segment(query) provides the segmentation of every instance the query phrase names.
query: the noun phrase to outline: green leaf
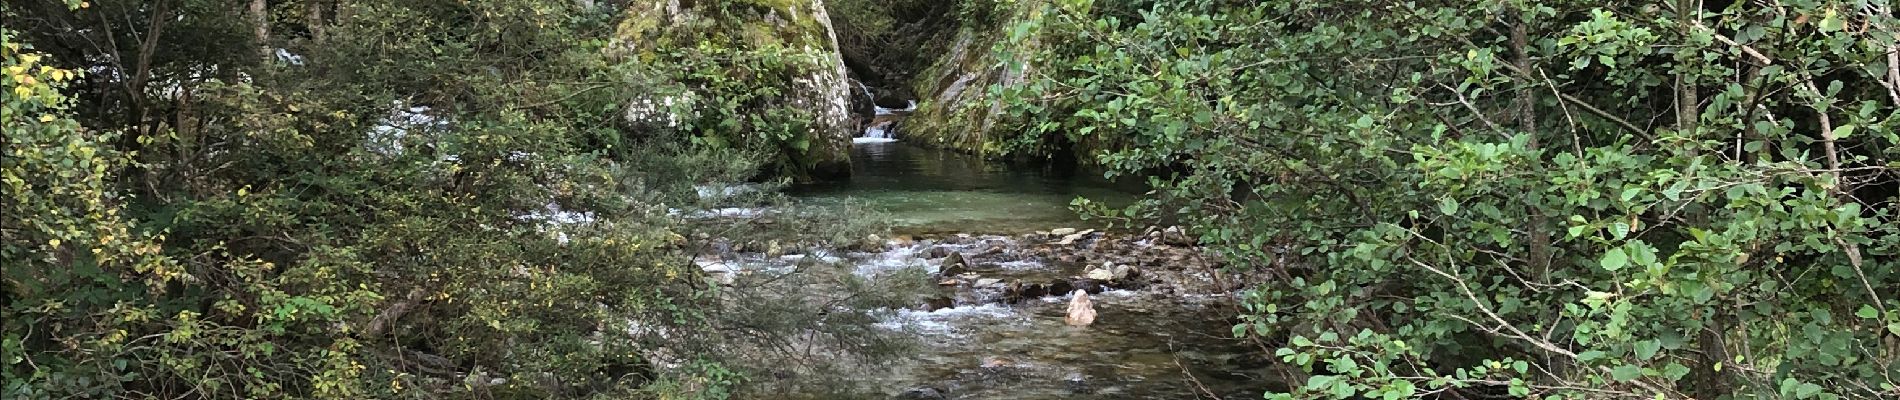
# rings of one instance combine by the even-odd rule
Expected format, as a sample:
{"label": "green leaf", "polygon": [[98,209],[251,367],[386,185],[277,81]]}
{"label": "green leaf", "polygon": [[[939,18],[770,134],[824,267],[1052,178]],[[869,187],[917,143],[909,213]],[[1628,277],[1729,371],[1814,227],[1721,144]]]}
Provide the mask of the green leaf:
{"label": "green leaf", "polygon": [[1621,365],[1611,370],[1612,378],[1618,381],[1629,381],[1638,378],[1641,374],[1641,368],[1635,365]]}
{"label": "green leaf", "polygon": [[1636,356],[1640,359],[1650,359],[1659,351],[1662,345],[1660,341],[1654,339],[1641,341],[1635,343],[1635,350]]}
{"label": "green leaf", "polygon": [[1294,336],[1290,341],[1291,344],[1297,347],[1310,347],[1315,344],[1309,339],[1303,336]]}
{"label": "green leaf", "polygon": [[1874,309],[1871,305],[1863,305],[1856,311],[1855,315],[1863,319],[1873,319],[1879,316],[1878,310]]}
{"label": "green leaf", "polygon": [[1312,375],[1308,380],[1304,388],[1310,391],[1321,391],[1330,388],[1339,378],[1338,376],[1328,375]]}
{"label": "green leaf", "polygon": [[[1671,362],[1664,366],[1662,373],[1665,378],[1671,380],[1677,380],[1688,374],[1691,370],[1690,368],[1679,363]],[[1718,362],[1714,364],[1718,366],[1722,364]]]}
{"label": "green leaf", "polygon": [[1605,269],[1611,271],[1616,271],[1628,265],[1628,256],[1622,248],[1614,248],[1606,252],[1600,261],[1601,266]]}
{"label": "green leaf", "polygon": [[1824,388],[1814,383],[1802,383],[1794,389],[1794,397],[1802,399],[1810,398],[1821,393],[1824,389]]}
{"label": "green leaf", "polygon": [[1845,139],[1852,135],[1856,129],[1856,126],[1852,124],[1845,124],[1836,128],[1833,132],[1836,139]]}
{"label": "green leaf", "polygon": [[1456,215],[1459,210],[1459,205],[1457,201],[1448,197],[1446,198],[1442,198],[1439,203],[1439,211],[1444,214],[1450,216]]}
{"label": "green leaf", "polygon": [[1842,30],[1844,27],[1844,21],[1839,17],[1838,12],[1832,9],[1828,9],[1821,20],[1818,24],[1819,29],[1823,32],[1833,32]]}

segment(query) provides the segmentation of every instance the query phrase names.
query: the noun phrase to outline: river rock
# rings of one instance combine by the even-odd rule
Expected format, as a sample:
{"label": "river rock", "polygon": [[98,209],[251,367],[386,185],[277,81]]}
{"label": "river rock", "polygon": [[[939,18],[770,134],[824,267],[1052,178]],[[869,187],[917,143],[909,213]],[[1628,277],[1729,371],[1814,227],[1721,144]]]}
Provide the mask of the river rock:
{"label": "river rock", "polygon": [[982,278],[975,281],[974,286],[984,288],[1001,287],[1003,283],[1002,279],[994,278]]}
{"label": "river rock", "polygon": [[939,390],[935,388],[925,387],[913,388],[907,389],[898,395],[895,399],[902,400],[944,400],[948,398]]}
{"label": "river rock", "polygon": [[1066,389],[1075,394],[1088,394],[1093,392],[1093,388],[1090,386],[1086,376],[1079,372],[1070,372],[1064,379]]}
{"label": "river rock", "polygon": [[934,311],[942,309],[954,307],[954,299],[947,297],[935,297],[926,300],[923,306],[924,311]]}
{"label": "river rock", "polygon": [[1181,228],[1177,226],[1170,226],[1162,231],[1161,239],[1164,244],[1175,246],[1191,246],[1195,244],[1195,239],[1190,236]]}
{"label": "river rock", "polygon": [[1077,232],[1077,230],[1073,228],[1059,228],[1048,231],[1047,235],[1060,236],[1065,236],[1073,234]]}
{"label": "river rock", "polygon": [[941,276],[950,277],[960,275],[968,272],[968,264],[960,252],[949,252],[940,264],[939,273]]}
{"label": "river rock", "polygon": [[930,247],[926,254],[931,258],[943,258],[954,252],[946,247],[940,246]]}
{"label": "river rock", "polygon": [[1109,268],[1116,281],[1132,281],[1139,277],[1141,273],[1140,269],[1136,266],[1125,264],[1114,264]]}
{"label": "river rock", "polygon": [[1140,273],[1139,268],[1125,264],[1106,263],[1100,266],[1088,269],[1085,273],[1085,278],[1099,281],[1110,282],[1129,282],[1134,280]]}
{"label": "river rock", "polygon": [[1092,324],[1096,317],[1096,312],[1092,305],[1087,292],[1080,290],[1072,292],[1065,321],[1069,326],[1087,326]]}
{"label": "river rock", "polygon": [[1060,246],[1068,246],[1072,245],[1077,241],[1086,238],[1095,232],[1092,228],[1064,236],[1059,242],[1055,243]]}
{"label": "river rock", "polygon": [[1085,278],[1080,278],[1071,281],[1071,286],[1076,290],[1080,290],[1092,294],[1098,294],[1108,289],[1104,281]]}
{"label": "river rock", "polygon": [[1065,279],[1057,279],[1045,284],[1045,295],[1058,295],[1071,292],[1075,289],[1073,283]]}
{"label": "river rock", "polygon": [[996,245],[988,248],[978,254],[981,257],[994,257],[1002,255],[1006,250],[1005,245]]}
{"label": "river rock", "polygon": [[1046,285],[1040,283],[1024,285],[1018,281],[1012,283],[1013,297],[1017,300],[1039,298],[1050,294]]}

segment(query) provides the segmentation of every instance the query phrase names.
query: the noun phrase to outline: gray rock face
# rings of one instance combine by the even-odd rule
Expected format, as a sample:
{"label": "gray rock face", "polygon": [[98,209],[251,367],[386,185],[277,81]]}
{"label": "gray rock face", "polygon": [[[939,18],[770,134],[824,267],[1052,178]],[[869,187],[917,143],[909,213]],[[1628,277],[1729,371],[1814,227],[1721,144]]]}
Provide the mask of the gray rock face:
{"label": "gray rock face", "polygon": [[986,88],[996,85],[1006,87],[1023,85],[1038,66],[1025,63],[1006,62],[990,51],[994,46],[1005,45],[1032,48],[1041,46],[1042,38],[1034,32],[1020,42],[1008,42],[1015,24],[1040,9],[1036,2],[1013,2],[997,11],[997,19],[995,23],[961,26],[951,43],[931,65],[913,79],[912,88],[920,99],[920,107],[905,123],[911,141],[979,153],[984,151],[983,144],[995,129],[1009,125],[1002,102],[987,101]]}
{"label": "gray rock face", "polygon": [[[646,64],[662,55],[664,49],[693,49],[703,45],[719,48],[727,58],[774,57],[783,60],[784,70],[762,71],[731,71],[728,76],[765,73],[782,73],[791,81],[780,94],[759,103],[758,109],[748,111],[764,114],[774,109],[812,112],[810,128],[802,137],[789,139],[779,145],[792,148],[789,163],[802,170],[800,178],[828,178],[849,175],[851,138],[857,131],[850,109],[851,84],[838,49],[836,34],[823,0],[768,2],[737,0],[636,0],[630,3],[609,49],[627,64]],[[625,122],[640,129],[676,129],[699,117],[705,99],[736,95],[732,93],[707,93],[706,87],[686,85],[666,77],[670,71],[657,71],[655,89],[628,100],[624,113]],[[710,68],[753,68],[740,61],[720,61]]]}

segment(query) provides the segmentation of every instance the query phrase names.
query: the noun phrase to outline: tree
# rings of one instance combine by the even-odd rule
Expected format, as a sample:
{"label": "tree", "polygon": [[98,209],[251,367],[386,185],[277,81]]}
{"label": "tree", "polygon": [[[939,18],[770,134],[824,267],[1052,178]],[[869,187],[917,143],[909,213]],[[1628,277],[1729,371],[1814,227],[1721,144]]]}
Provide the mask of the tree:
{"label": "tree", "polygon": [[1850,2],[1583,3],[1573,2],[1061,2],[1020,24],[1055,44],[1016,58],[1040,71],[1028,85],[990,88],[1027,122],[1023,135],[996,140],[1022,152],[1059,137],[1111,149],[1093,156],[1113,174],[1151,174],[1156,196],[1128,210],[1093,209],[1106,217],[1178,217],[1235,265],[1263,276],[1242,302],[1246,311],[1234,334],[1276,347],[1275,356],[1303,371],[1303,386],[1278,398],[1405,397],[1441,393],[1593,398],[1892,397],[1900,367],[1900,276],[1894,276],[1897,233],[1894,119],[1900,94],[1891,61],[1896,22],[1885,5]]}
{"label": "tree", "polygon": [[[757,222],[694,219],[694,212],[722,200],[777,205],[772,184],[743,199],[706,199],[696,193],[705,186],[733,184],[757,173],[756,154],[696,147],[677,135],[630,129],[619,122],[625,99],[650,88],[610,62],[606,49],[619,10],[562,0],[366,1],[106,0],[68,5],[6,3],[6,207],[0,263],[7,265],[4,352],[7,398],[145,398],[722,397],[759,368],[740,360],[775,360],[762,366],[793,368],[759,343],[789,334],[837,348],[885,339],[861,329],[866,311],[904,300],[898,291],[833,303],[827,292],[769,297],[776,288],[715,288],[691,260],[713,238],[698,235]],[[811,212],[805,220],[777,225],[787,246],[816,246],[865,231],[829,214]],[[763,301],[803,310],[763,329],[735,333],[736,312]],[[865,285],[860,278],[815,273],[783,281],[836,286]]]}

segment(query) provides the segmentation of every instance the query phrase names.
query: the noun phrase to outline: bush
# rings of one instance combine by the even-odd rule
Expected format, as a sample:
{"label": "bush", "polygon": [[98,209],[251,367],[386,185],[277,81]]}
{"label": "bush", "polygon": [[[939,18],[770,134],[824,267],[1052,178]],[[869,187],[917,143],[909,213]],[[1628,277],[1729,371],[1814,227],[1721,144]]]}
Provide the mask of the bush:
{"label": "bush", "polygon": [[[1045,71],[1029,84],[990,89],[1036,129],[998,143],[1039,143],[1058,136],[1111,149],[1092,156],[1112,174],[1149,174],[1156,193],[1141,205],[1096,213],[1185,220],[1203,242],[1265,278],[1244,296],[1245,320],[1233,333],[1274,346],[1278,358],[1302,371],[1287,398],[1411,397],[1436,393],[1581,398],[1893,397],[1900,366],[1899,216],[1895,215],[1896,84],[1889,59],[1897,22],[1888,11],[1844,1],[1689,10],[1671,4],[1512,2],[1123,2],[1062,1],[1017,28],[1043,31],[1045,47],[1018,59]],[[1139,7],[1134,16],[1107,10]]]}

